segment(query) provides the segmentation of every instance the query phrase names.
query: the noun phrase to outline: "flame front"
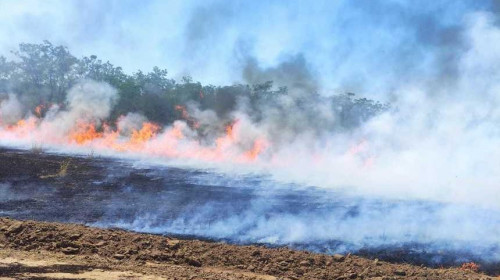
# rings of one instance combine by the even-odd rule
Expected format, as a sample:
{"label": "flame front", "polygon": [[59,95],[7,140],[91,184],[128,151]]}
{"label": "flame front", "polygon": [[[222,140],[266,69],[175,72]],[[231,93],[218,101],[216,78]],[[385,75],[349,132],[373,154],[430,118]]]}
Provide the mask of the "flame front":
{"label": "flame front", "polygon": [[128,132],[119,130],[117,124],[108,124],[99,120],[92,121],[81,119],[76,121],[74,125],[61,135],[54,134],[48,128],[54,129],[55,125],[51,125],[50,122],[44,124],[44,115],[48,107],[44,105],[40,105],[33,110],[34,116],[21,120],[13,125],[0,124],[0,139],[15,139],[29,141],[36,139],[46,145],[58,146],[63,145],[83,147],[89,147],[96,150],[121,152],[126,153],[138,153],[170,158],[183,158],[207,161],[251,162],[257,160],[265,151],[269,144],[263,137],[256,137],[252,140],[242,139],[240,121],[236,120],[231,121],[217,137],[211,141],[200,141],[199,121],[189,115],[184,106],[175,106],[183,119],[175,122],[172,126],[162,127],[156,123],[145,121],[139,127]]}

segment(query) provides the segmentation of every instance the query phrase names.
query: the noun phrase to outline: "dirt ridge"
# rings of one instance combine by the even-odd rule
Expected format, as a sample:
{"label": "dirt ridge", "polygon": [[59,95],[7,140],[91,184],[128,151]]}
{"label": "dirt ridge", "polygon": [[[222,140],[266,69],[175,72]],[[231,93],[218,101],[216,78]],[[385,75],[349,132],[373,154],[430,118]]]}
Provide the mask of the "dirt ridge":
{"label": "dirt ridge", "polygon": [[[23,278],[22,273],[30,270],[24,268],[18,261],[4,266],[1,260],[20,253],[24,259],[44,257],[44,258],[71,264],[65,265],[53,265],[40,271],[45,273],[69,270],[79,277],[63,279],[114,279],[96,276],[88,271],[128,271],[128,276],[119,276],[115,279],[365,279],[380,280],[403,279],[494,279],[488,276],[471,271],[457,268],[434,269],[407,264],[395,264],[348,255],[324,255],[282,248],[267,248],[259,246],[242,246],[195,240],[183,240],[165,236],[135,233],[117,229],[102,229],[73,224],[66,224],[32,221],[23,221],[0,217],[0,277],[15,276],[13,279],[36,279],[41,275]],[[38,279],[62,279],[53,276]]]}

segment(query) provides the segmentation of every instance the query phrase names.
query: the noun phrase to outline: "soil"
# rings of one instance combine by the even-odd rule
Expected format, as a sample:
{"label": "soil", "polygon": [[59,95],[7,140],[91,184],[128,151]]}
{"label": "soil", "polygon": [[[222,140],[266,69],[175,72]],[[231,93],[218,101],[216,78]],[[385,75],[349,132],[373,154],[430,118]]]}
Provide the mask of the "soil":
{"label": "soil", "polygon": [[103,229],[88,227],[83,225],[14,220],[9,218],[0,218],[0,279],[236,279],[370,279],[375,280],[394,279],[492,279],[491,277],[462,268],[449,268],[435,269],[407,264],[396,264],[349,255],[324,255],[282,248],[267,248],[259,246],[241,246],[195,240],[182,240],[164,236],[135,233],[117,229]]}

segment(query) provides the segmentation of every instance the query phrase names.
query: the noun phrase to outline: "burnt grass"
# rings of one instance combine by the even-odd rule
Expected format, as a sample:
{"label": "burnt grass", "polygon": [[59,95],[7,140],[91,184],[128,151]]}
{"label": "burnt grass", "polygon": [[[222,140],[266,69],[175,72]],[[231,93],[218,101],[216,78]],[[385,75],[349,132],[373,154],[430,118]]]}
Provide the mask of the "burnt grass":
{"label": "burnt grass", "polygon": [[[0,148],[0,183],[5,185],[5,195],[0,200],[0,216],[23,220],[84,224],[97,224],[103,220],[118,220],[129,219],[137,214],[133,204],[125,206],[119,205],[110,213],[109,208],[116,200],[117,193],[127,192],[130,185],[139,186],[139,192],[156,192],[159,184],[169,183],[172,187],[172,193],[176,194],[176,188],[198,188],[194,185],[186,186],[181,177],[187,175],[185,170],[171,168],[166,176],[157,176],[154,170],[146,168],[133,168],[115,159],[91,156],[73,156]],[[397,273],[370,273],[361,268],[374,267],[378,269],[380,264],[372,265],[374,258],[398,264],[406,271],[417,278],[422,276],[418,267],[407,264],[424,265],[434,268],[457,266],[460,259],[474,260],[474,256],[467,256],[468,252],[446,252],[438,256],[433,252],[426,252],[425,248],[419,248],[420,244],[406,244],[396,247],[367,248],[354,252],[358,257],[350,256],[351,260],[355,260],[346,271],[338,270],[330,271],[325,263],[335,263],[331,256],[294,251],[283,247],[265,249],[260,243],[247,246],[220,245],[218,241],[232,242],[229,240],[219,240],[207,239],[201,236],[171,235],[167,237],[152,235],[144,235],[159,244],[181,238],[180,244],[190,244],[187,248],[193,249],[190,253],[174,254],[170,252],[164,257],[161,252],[167,245],[160,245],[156,248],[145,248],[122,244],[125,248],[130,247],[129,253],[115,250],[111,250],[112,246],[106,246],[106,251],[94,244],[103,240],[86,240],[86,245],[78,244],[76,254],[90,254],[99,253],[112,258],[114,254],[124,254],[126,260],[139,261],[150,260],[189,264],[192,259],[191,265],[216,265],[249,267],[247,260],[252,260],[251,270],[281,276],[289,276],[301,278],[311,272],[310,279],[324,279],[319,275],[355,275],[364,277],[390,274],[397,278]],[[67,235],[76,228],[78,233],[90,238],[91,234],[117,236],[117,240],[124,240],[123,235],[135,239],[143,236],[116,229],[104,230],[79,226],[70,226],[30,222],[23,222],[22,231],[5,234],[0,240],[9,247],[17,249],[30,250],[41,248],[45,250],[62,251],[66,244],[54,246],[54,242],[66,242]],[[206,250],[222,246],[230,251],[236,250],[237,254],[247,251],[264,250],[269,257],[264,260],[251,255],[232,261],[235,254],[230,254],[230,258],[217,257],[223,260],[211,260]],[[447,279],[444,275],[456,273],[451,279],[461,279],[468,271],[452,269],[430,270],[422,268],[425,273],[425,279]],[[184,193],[179,192],[167,214],[173,217],[188,200]],[[322,253],[329,253],[322,249],[326,244],[289,244],[296,249],[311,250]],[[220,200],[237,199],[239,194],[232,194],[229,198],[222,189],[200,195],[215,197]],[[499,274],[500,266],[496,263],[481,263],[481,270],[491,275]],[[298,270],[294,272],[288,261],[289,270],[281,270],[288,257],[296,254],[302,256],[290,262],[297,264]],[[15,221],[3,218],[0,223],[4,223],[4,232]],[[384,263],[390,271],[399,269],[399,266]],[[329,247],[341,246],[341,241],[332,241]],[[69,161],[65,174],[61,174],[61,167]],[[53,236],[48,239],[45,229],[49,230]],[[157,205],[147,206],[147,201],[140,206],[153,208]],[[304,261],[310,262],[310,265],[298,265]],[[286,252],[284,261],[279,252]],[[200,171],[188,171],[194,173]],[[169,181],[165,182],[167,176]]]}

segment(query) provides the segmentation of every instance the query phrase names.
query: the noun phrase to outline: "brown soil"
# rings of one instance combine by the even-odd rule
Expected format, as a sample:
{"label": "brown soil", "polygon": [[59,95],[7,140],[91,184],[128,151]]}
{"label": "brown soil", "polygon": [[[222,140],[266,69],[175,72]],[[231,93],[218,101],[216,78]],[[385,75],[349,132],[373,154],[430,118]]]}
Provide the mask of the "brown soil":
{"label": "brown soil", "polygon": [[395,264],[349,255],[345,256],[339,255],[329,256],[281,248],[273,249],[256,246],[240,246],[194,240],[181,240],[163,236],[135,233],[114,229],[99,229],[80,225],[14,220],[7,218],[0,218],[0,279],[263,279],[370,279],[374,280],[395,279],[493,279],[487,276],[459,268],[434,269],[406,264]]}

